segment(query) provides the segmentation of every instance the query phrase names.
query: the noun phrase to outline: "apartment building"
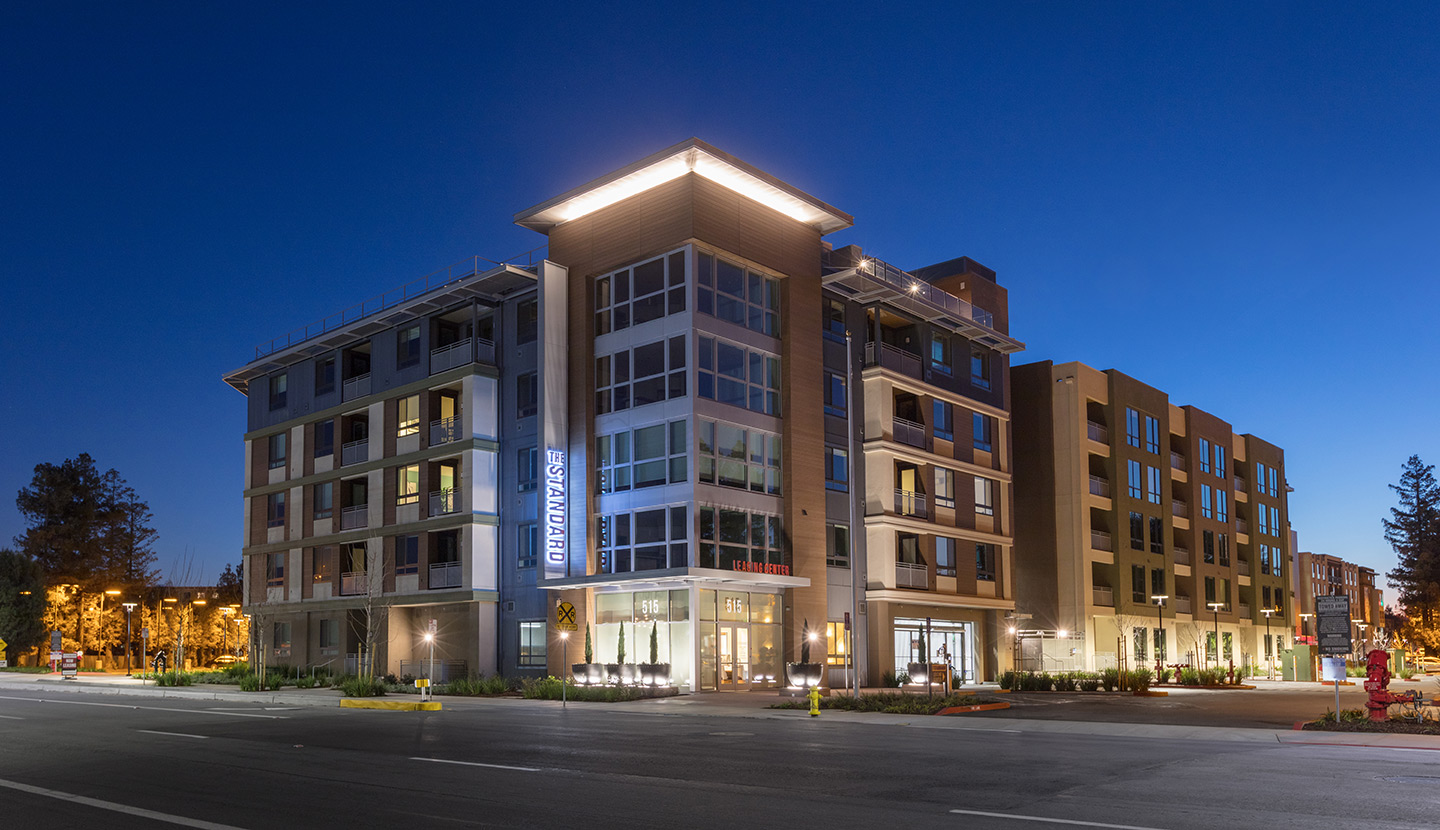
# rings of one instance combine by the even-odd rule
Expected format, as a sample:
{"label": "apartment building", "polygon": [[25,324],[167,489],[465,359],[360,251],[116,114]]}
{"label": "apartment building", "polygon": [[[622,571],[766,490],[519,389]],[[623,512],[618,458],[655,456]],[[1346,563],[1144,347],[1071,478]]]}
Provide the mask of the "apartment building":
{"label": "apartment building", "polygon": [[[772,688],[784,682],[784,662],[798,660],[807,628],[816,635],[810,659],[831,663],[828,684],[843,685],[852,662],[864,684],[925,658],[948,659],[971,680],[995,675],[1002,615],[1014,609],[1009,356],[1024,346],[1009,336],[1006,294],[991,270],[964,258],[906,272],[849,246],[833,251],[824,236],[851,227],[852,216],[706,143],[691,138],[516,214],[515,222],[547,236],[547,251],[532,261],[466,267],[366,307],[363,316],[309,329],[270,345],[226,380],[249,397],[246,498],[247,611],[269,616],[274,658],[311,664],[358,653],[366,608],[387,609],[376,663],[396,672],[416,655],[429,619],[440,619],[438,643],[457,670],[565,673],[580,657],[586,629],[601,663],[648,661],[651,641],[677,684],[691,690]],[[564,642],[553,624],[558,600],[574,603],[582,632]],[[311,386],[336,377],[325,398]]]}
{"label": "apartment building", "polygon": [[1100,371],[1079,363],[1056,364],[1046,361],[1014,367],[1012,373],[1016,452],[1017,575],[1019,611],[1030,615],[1031,637],[1019,643],[1019,657],[1029,667],[1098,669],[1123,659],[1131,663],[1252,664],[1287,647],[1290,614],[1288,571],[1290,537],[1283,450],[1255,436],[1235,433],[1229,423],[1197,407],[1173,405],[1165,393],[1112,369]]}
{"label": "apartment building", "polygon": [[1373,637],[1376,629],[1384,627],[1382,590],[1376,587],[1374,570],[1331,555],[1302,551],[1296,553],[1296,568],[1297,634],[1308,642],[1314,642],[1315,630],[1314,626],[1315,600],[1317,596],[1347,596],[1350,601],[1351,614],[1354,624],[1352,635],[1358,642]]}

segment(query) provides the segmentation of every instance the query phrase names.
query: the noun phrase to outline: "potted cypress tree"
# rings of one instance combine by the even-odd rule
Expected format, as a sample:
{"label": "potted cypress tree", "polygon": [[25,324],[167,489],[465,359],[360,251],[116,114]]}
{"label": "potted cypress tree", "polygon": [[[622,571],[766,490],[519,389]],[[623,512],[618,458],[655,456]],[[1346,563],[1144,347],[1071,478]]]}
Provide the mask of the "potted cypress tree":
{"label": "potted cypress tree", "polygon": [[791,687],[808,688],[820,686],[823,667],[822,663],[811,663],[810,658],[810,649],[812,641],[816,639],[816,634],[811,629],[806,618],[802,630],[801,657],[800,662],[786,663],[787,679],[788,683]]}
{"label": "potted cypress tree", "polygon": [[617,662],[605,664],[606,683],[619,684],[621,680],[621,667],[624,662],[626,654],[624,626],[623,628],[623,622],[620,626],[617,651]]}
{"label": "potted cypress tree", "polygon": [[929,677],[929,655],[924,631],[919,632],[919,652],[926,662],[912,662],[907,665],[911,683],[925,684]]}
{"label": "potted cypress tree", "polygon": [[658,622],[652,622],[652,631],[650,636],[649,657],[649,663],[639,665],[641,685],[656,687],[669,685],[670,679],[670,664],[658,662]]}
{"label": "potted cypress tree", "polygon": [[581,685],[600,685],[604,680],[604,666],[594,662],[590,625],[587,621],[585,640],[584,656],[585,662],[572,665],[572,671],[575,681]]}
{"label": "potted cypress tree", "polygon": [[[636,663],[626,663],[624,648],[624,628],[622,622],[620,636],[620,649],[619,660],[620,682],[625,685],[636,685],[641,678]],[[632,622],[632,639],[633,641],[634,626]]]}

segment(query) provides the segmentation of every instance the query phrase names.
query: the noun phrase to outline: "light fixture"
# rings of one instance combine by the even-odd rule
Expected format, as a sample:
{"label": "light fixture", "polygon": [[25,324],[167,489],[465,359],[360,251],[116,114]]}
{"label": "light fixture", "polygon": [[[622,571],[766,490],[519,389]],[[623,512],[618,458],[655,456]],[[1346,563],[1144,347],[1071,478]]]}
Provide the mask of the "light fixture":
{"label": "light fixture", "polygon": [[1059,638],[1067,638],[1068,634],[1068,630],[1064,629],[1059,629],[1057,633]]}

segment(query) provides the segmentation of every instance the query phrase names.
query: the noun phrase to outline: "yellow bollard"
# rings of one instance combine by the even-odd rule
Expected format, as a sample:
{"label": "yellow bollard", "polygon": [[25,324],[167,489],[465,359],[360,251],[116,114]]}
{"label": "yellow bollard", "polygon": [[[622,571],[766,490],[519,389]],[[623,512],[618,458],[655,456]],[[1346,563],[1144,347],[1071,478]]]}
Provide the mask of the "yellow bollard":
{"label": "yellow bollard", "polygon": [[818,688],[812,687],[809,692],[810,705],[811,707],[809,713],[811,717],[818,717],[820,713],[819,705],[820,695]]}

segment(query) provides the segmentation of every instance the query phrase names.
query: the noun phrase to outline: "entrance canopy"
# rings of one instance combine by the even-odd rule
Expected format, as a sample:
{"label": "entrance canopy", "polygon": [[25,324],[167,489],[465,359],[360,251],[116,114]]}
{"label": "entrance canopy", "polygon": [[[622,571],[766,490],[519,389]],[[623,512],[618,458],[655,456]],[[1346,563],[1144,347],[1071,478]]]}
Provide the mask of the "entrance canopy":
{"label": "entrance canopy", "polygon": [[809,578],[758,572],[692,567],[683,567],[614,574],[608,573],[537,581],[538,587],[547,590],[569,590],[583,588],[591,588],[601,592],[612,591],[636,591],[685,588],[693,585],[706,588],[736,590],[773,590],[808,587],[811,583]]}

